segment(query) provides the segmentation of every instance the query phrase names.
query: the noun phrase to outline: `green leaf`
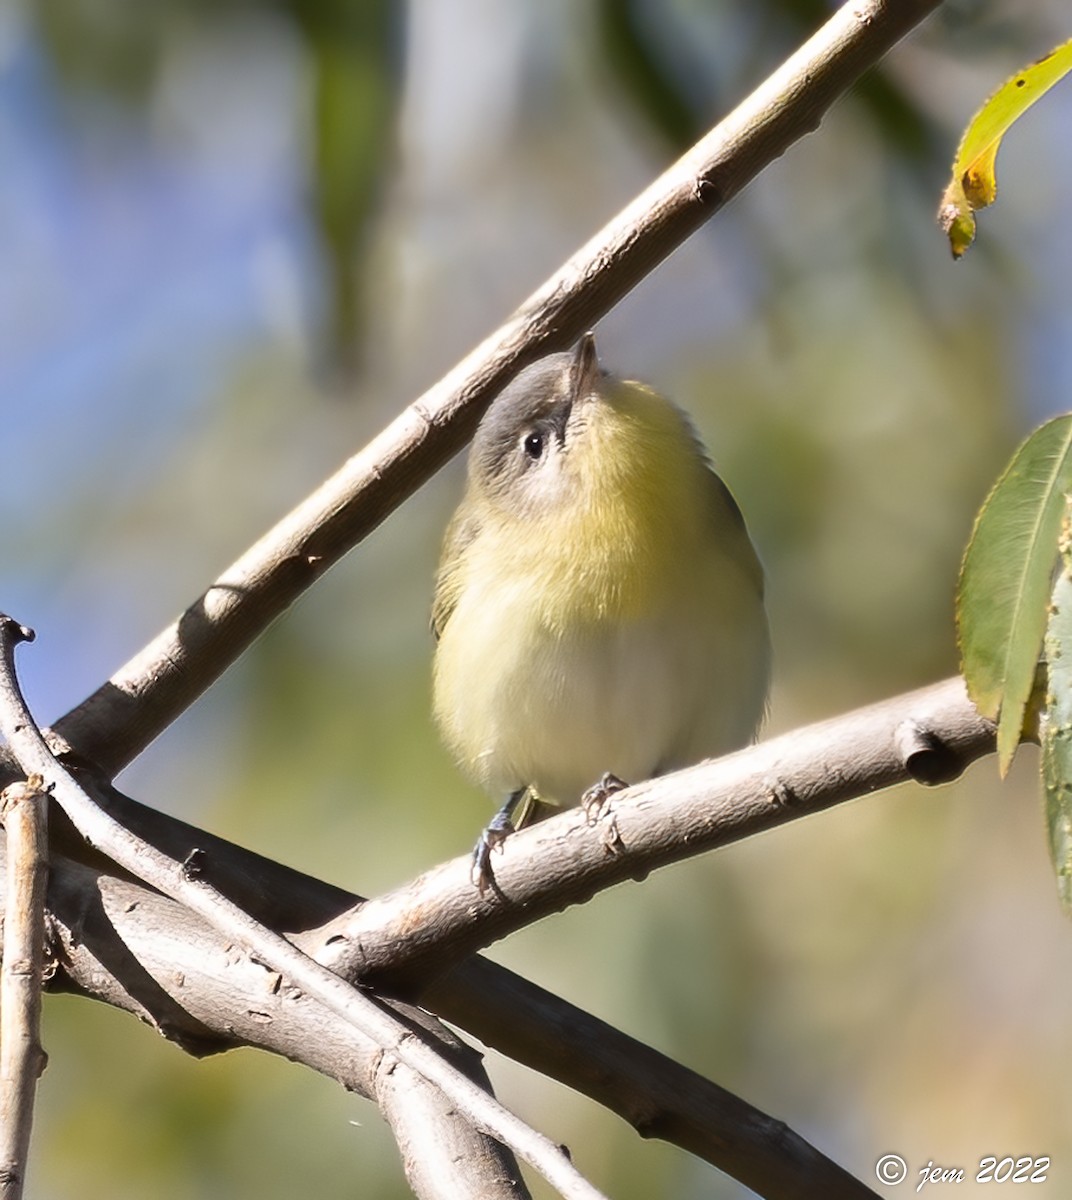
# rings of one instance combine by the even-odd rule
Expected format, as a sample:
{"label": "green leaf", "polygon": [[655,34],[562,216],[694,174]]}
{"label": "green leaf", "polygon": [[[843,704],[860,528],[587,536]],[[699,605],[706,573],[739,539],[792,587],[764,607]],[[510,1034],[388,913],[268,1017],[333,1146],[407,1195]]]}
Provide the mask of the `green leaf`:
{"label": "green leaf", "polygon": [[1072,414],[1055,418],[1035,431],[1019,449],[981,508],[962,564],[957,595],[957,627],[963,674],[972,700],[982,715],[999,721],[997,741],[1000,773],[1006,773],[1022,734],[1025,711],[1033,687],[1046,625],[1048,604],[1066,495],[1072,488]]}
{"label": "green leaf", "polygon": [[962,138],[953,167],[951,181],[943,194],[938,213],[938,223],[948,237],[954,258],[959,258],[974,240],[975,230],[974,212],[993,203],[997,193],[995,166],[997,153],[1004,135],[1013,124],[1072,68],[1072,39],[1054,49],[1046,56],[1010,77],[989,99],[971,121]]}
{"label": "green leaf", "polygon": [[1041,725],[1042,769],[1049,848],[1056,873],[1060,901],[1065,912],[1072,916],[1072,551],[1070,547],[1070,515],[1066,509],[1061,540],[1061,567],[1053,590],[1045,641],[1047,685],[1043,719]]}

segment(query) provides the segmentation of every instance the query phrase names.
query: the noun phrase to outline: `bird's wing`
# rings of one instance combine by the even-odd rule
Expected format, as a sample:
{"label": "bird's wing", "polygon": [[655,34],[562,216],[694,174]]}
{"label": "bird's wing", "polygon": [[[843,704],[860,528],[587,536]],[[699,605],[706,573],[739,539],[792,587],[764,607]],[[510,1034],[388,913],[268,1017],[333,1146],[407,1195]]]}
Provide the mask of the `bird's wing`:
{"label": "bird's wing", "polygon": [[439,640],[456,606],[462,587],[461,569],[464,558],[464,551],[477,535],[480,527],[479,519],[471,513],[456,512],[448,526],[436,578],[430,623],[433,636]]}
{"label": "bird's wing", "polygon": [[758,596],[762,599],[764,592],[764,572],[753,544],[749,536],[741,509],[727,486],[713,469],[708,469],[711,512],[715,519],[717,536],[725,542],[727,548],[745,576],[752,582]]}

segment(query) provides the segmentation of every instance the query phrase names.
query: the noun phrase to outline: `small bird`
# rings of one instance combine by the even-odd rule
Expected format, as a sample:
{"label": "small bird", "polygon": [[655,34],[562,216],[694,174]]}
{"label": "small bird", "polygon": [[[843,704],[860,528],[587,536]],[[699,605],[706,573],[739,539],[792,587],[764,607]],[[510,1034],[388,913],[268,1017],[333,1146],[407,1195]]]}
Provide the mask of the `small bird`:
{"label": "small bird", "polygon": [[481,892],[492,878],[490,853],[530,812],[549,804],[599,806],[614,789],[740,747],[753,739],[767,704],[770,653],[762,569],[733,496],[716,473],[687,415],[673,403],[642,383],[616,379],[600,368],[592,333],[573,352],[553,354],[522,370],[489,407],[469,452],[467,489],[446,533],[433,601],[432,628],[438,641],[434,669],[434,711],[445,741],[466,773],[504,804],[476,844],[473,873]]}

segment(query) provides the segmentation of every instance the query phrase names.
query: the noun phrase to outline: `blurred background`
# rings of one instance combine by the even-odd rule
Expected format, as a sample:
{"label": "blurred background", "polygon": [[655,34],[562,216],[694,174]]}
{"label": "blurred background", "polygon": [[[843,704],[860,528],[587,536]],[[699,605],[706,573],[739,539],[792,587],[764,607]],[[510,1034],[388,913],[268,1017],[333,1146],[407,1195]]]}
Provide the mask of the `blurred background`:
{"label": "blurred background", "polygon": [[[19,659],[35,713],[51,721],[82,699],[183,608],[254,539],[471,348],[694,139],[760,82],[832,9],[817,0],[514,0],[215,0],[8,0],[0,5],[0,372],[3,607],[39,633]],[[654,384],[690,409],[747,516],[767,567],[776,659],[770,733],[945,677],[956,669],[952,597],[960,554],[987,488],[1030,427],[1070,405],[1072,312],[1069,298],[1072,84],[1059,85],[1012,133],[998,163],[1002,191],[966,261],[955,266],[932,218],[964,123],[1008,74],[1072,34],[1063,2],[948,3],[798,144],[599,324],[603,362]],[[1059,910],[1045,845],[1035,751],[1026,748],[1004,785],[988,760],[951,788],[899,788],[615,890],[492,949],[492,956],[739,1092],[869,1182],[882,1153],[972,1170],[983,1155],[1051,1155],[1051,1195],[1071,1195],[1072,929]],[[322,581],[118,781],[137,798],[366,895],[467,850],[492,807],[457,775],[430,723],[428,609],[440,535],[462,480],[457,460]],[[372,1106],[298,1067],[247,1050],[196,1063],[123,1014],[60,996],[46,1003],[46,1050],[28,1196],[53,1199],[408,1195],[390,1136]],[[501,1098],[571,1151],[590,1179],[617,1197],[740,1197],[745,1190],[704,1163],[636,1135],[589,1101],[489,1056]]]}

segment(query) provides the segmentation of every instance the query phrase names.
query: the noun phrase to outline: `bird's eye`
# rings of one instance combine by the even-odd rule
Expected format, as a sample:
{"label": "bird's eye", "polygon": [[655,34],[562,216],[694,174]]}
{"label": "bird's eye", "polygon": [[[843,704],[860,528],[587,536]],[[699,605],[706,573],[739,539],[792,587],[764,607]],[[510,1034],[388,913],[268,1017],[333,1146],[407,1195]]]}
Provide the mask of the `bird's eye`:
{"label": "bird's eye", "polygon": [[524,451],[529,458],[536,460],[540,458],[543,452],[545,443],[544,435],[536,431],[532,431],[527,434],[522,443]]}

